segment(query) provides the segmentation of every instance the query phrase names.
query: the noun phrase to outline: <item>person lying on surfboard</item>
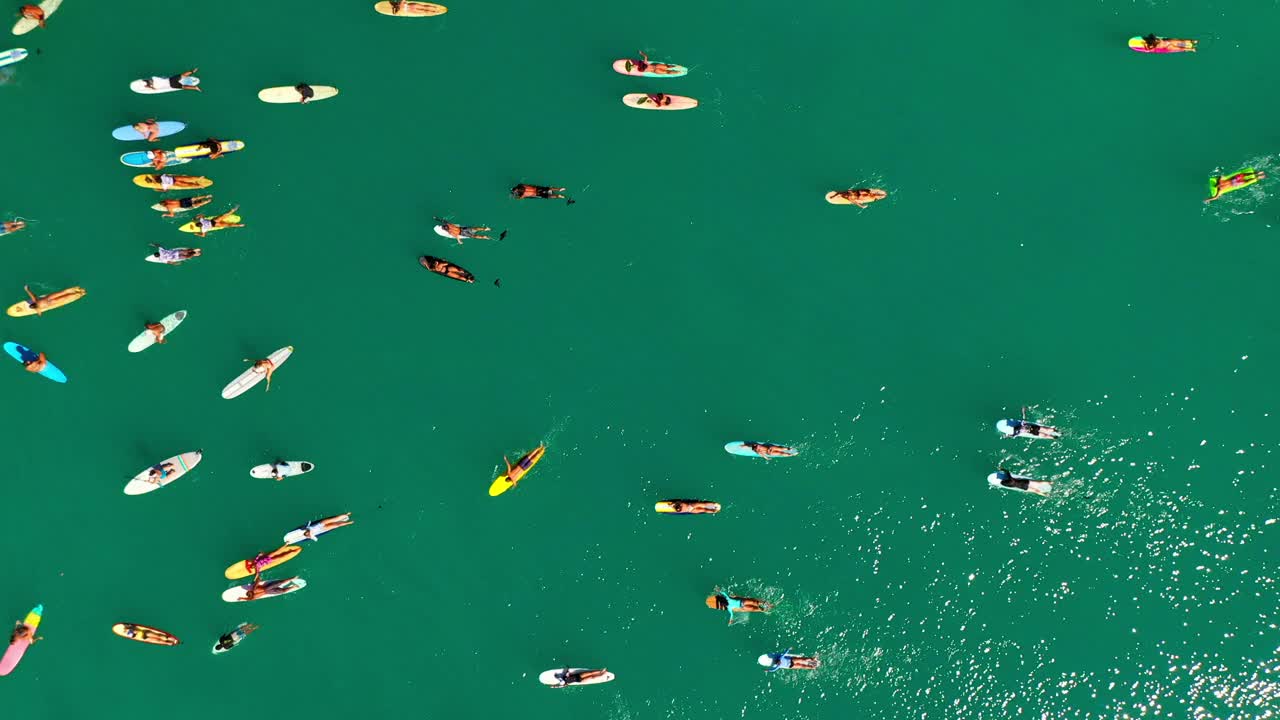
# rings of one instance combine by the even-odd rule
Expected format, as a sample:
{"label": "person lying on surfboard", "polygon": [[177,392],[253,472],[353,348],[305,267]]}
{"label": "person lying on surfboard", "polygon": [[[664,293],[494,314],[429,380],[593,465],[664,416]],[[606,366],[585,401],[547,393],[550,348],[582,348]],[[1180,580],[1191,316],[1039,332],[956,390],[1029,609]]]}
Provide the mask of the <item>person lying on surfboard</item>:
{"label": "person lying on surfboard", "polygon": [[[192,77],[199,69],[195,68],[177,75],[168,77],[167,79],[169,87],[174,89],[191,90],[202,92],[199,86],[199,79]],[[153,83],[153,78],[146,78],[144,81],[144,86],[150,89],[157,89]],[[190,77],[190,81],[186,83],[182,81]]]}
{"label": "person lying on surfboard", "polygon": [[767,459],[771,457],[787,457],[796,455],[797,451],[790,447],[766,443],[748,442],[744,442],[743,445],[754,452],[761,457]]}
{"label": "person lying on surfboard", "polygon": [[833,196],[840,197],[861,208],[865,208],[867,204],[881,200],[887,197],[887,192],[883,190],[874,188],[856,188],[832,193]]}
{"label": "person lying on surfboard", "polygon": [[650,62],[648,56],[644,51],[640,51],[641,60],[627,59],[627,66],[626,67],[628,71],[635,70],[642,73],[647,72],[659,75],[676,74],[680,72],[672,65],[664,63]]}
{"label": "person lying on surfboard", "polygon": [[197,146],[205,148],[209,150],[210,154],[204,157],[208,159],[217,159],[224,155],[225,151],[223,141],[212,138],[210,138],[196,144]]}
{"label": "person lying on surfboard", "polygon": [[177,466],[173,463],[169,462],[151,467],[148,472],[148,482],[157,483],[170,475],[177,470]]}
{"label": "person lying on surfboard", "polygon": [[772,653],[761,655],[758,659],[758,664],[767,668],[767,672],[774,672],[781,669],[815,669],[820,666],[819,658],[815,657],[791,655],[789,649],[782,653]]}
{"label": "person lying on surfboard", "polygon": [[246,623],[232,631],[221,636],[215,646],[214,650],[226,651],[231,649],[237,645],[246,637],[253,632],[259,629],[259,626],[251,623]]}
{"label": "person lying on surfboard", "polygon": [[147,323],[144,328],[151,332],[155,338],[155,342],[159,344],[163,344],[167,342],[165,338],[165,329],[163,325],[159,323]]}
{"label": "person lying on surfboard", "polygon": [[201,237],[205,237],[209,231],[218,228],[241,228],[245,226],[243,223],[236,223],[229,220],[230,216],[234,216],[239,206],[237,205],[230,210],[213,218],[208,218],[203,215],[197,215],[194,221],[196,225],[196,234]]}
{"label": "person lying on surfboard", "polygon": [[461,226],[436,217],[435,220],[447,233],[461,244],[464,238],[471,239],[484,239],[489,240],[493,238],[480,234],[491,230],[491,228],[484,226]]}
{"label": "person lying on surfboard", "polygon": [[566,199],[569,205],[575,202],[562,194],[566,188],[560,187],[530,185],[521,183],[513,187],[510,194],[517,199],[537,198],[544,199]]}
{"label": "person lying on surfboard", "polygon": [[755,598],[731,595],[716,586],[714,594],[706,598],[706,604],[708,608],[729,612],[729,624],[734,624],[734,612],[751,613],[756,612],[767,613],[773,608],[772,603]]}
{"label": "person lying on surfboard", "polygon": [[28,307],[35,311],[38,316],[41,315],[43,310],[48,309],[60,302],[64,297],[75,296],[79,296],[82,291],[70,289],[55,292],[48,295],[38,297],[29,290],[29,287],[24,285],[24,290],[31,299],[27,302]]}
{"label": "person lying on surfboard", "polygon": [[564,687],[569,685],[576,684],[607,674],[607,669],[593,670],[585,670],[577,672],[573,672],[570,667],[556,673],[555,678],[561,683],[555,687]]}
{"label": "person lying on surfboard", "polygon": [[671,508],[671,512],[675,514],[713,514],[719,512],[719,504],[714,502],[707,501],[671,500],[667,502]]}
{"label": "person lying on surfboard", "polygon": [[646,93],[645,97],[639,101],[642,103],[647,101],[659,107],[671,105],[672,101],[671,97],[664,93]]}
{"label": "person lying on surfboard", "polygon": [[203,206],[212,200],[213,195],[203,195],[177,199],[167,199],[161,200],[158,204],[164,208],[167,212],[162,216],[169,218],[176,217],[176,212],[192,209]]}
{"label": "person lying on surfboard", "polygon": [[26,222],[22,220],[16,220],[12,221],[9,221],[2,223],[4,232],[3,234],[10,234],[21,230],[26,227]]}
{"label": "person lying on surfboard", "polygon": [[1030,478],[1015,476],[1012,472],[1001,466],[994,475],[1002,487],[1025,491],[1047,497],[1051,490],[1051,484],[1047,482],[1034,480]]}
{"label": "person lying on surfboard", "polygon": [[33,631],[21,621],[15,622],[15,627],[10,636],[10,645],[23,640],[27,641],[28,645],[33,645],[44,638],[33,635]]}
{"label": "person lying on surfboard", "polygon": [[255,574],[254,579],[246,593],[243,601],[250,601],[287,593],[293,586],[294,578],[279,580],[261,581],[261,570]]}
{"label": "person lying on surfboard", "polygon": [[273,362],[269,359],[262,359],[254,361],[245,359],[254,363],[251,369],[256,372],[265,373],[265,379],[267,384],[266,391],[269,392],[271,379],[275,366]]}
{"label": "person lying on surfboard", "polygon": [[45,353],[39,352],[37,357],[24,362],[24,366],[27,371],[34,373],[38,373],[42,371],[46,368],[48,363]]}
{"label": "person lying on surfboard", "polygon": [[1141,38],[1145,46],[1149,51],[1163,50],[1170,52],[1196,52],[1196,45],[1198,41],[1189,39],[1163,38],[1158,37],[1154,34],[1150,34]]}
{"label": "person lying on surfboard", "polygon": [[317,541],[319,536],[338,528],[353,524],[349,512],[344,514],[310,522],[302,528],[305,539]]}
{"label": "person lying on surfboard", "polygon": [[37,21],[39,27],[43,29],[46,28],[46,16],[44,10],[36,5],[27,4],[20,7],[20,15],[24,18]]}
{"label": "person lying on surfboard", "polygon": [[157,249],[151,256],[160,259],[167,264],[174,265],[180,264],[184,261],[202,255],[202,250],[198,248],[182,248],[168,249],[155,244],[150,244]]}
{"label": "person lying on surfboard", "polygon": [[422,256],[419,263],[425,268],[434,273],[439,274],[457,280],[469,283],[474,283],[474,277],[471,273],[460,266],[442,259],[429,256]]}
{"label": "person lying on surfboard", "polygon": [[160,128],[156,118],[150,118],[148,120],[133,124],[132,128],[144,136],[144,139],[149,142],[154,142],[159,138]]}
{"label": "person lying on surfboard", "polygon": [[1219,176],[1213,186],[1211,196],[1205,199],[1205,203],[1212,202],[1228,192],[1247,186],[1267,177],[1263,171],[1245,170],[1229,176]]}
{"label": "person lying on surfboard", "polygon": [[294,86],[294,88],[301,96],[300,104],[305,104],[311,101],[311,100],[315,95],[314,89],[309,85],[305,83],[300,83]]}
{"label": "person lying on surfboard", "polygon": [[168,162],[167,152],[163,150],[158,149],[156,150],[149,151],[150,163],[153,168],[159,170],[167,166]]}

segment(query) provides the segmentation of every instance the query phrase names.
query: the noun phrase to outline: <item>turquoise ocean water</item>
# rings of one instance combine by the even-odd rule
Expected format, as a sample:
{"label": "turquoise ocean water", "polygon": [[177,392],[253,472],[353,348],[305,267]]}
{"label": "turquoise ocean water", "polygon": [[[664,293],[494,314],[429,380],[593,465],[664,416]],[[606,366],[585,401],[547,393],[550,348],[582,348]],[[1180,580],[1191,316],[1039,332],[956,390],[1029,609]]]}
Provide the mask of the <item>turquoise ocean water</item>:
{"label": "turquoise ocean water", "polygon": [[[1276,692],[1274,401],[1280,354],[1272,297],[1278,205],[1270,181],[1204,206],[1206,176],[1250,166],[1279,173],[1273,1],[890,4],[701,2],[673,6],[455,1],[439,19],[379,17],[368,1],[301,4],[67,0],[46,29],[11,41],[33,57],[0,73],[0,213],[31,219],[27,231],[0,239],[0,293],[85,286],[87,298],[40,318],[0,318],[4,337],[42,350],[71,377],[63,387],[2,366],[6,511],[0,616],[13,620],[43,602],[45,639],[0,686],[9,718],[214,718],[247,711],[299,716],[601,718],[1269,718]],[[147,116],[190,124],[165,147],[214,136],[244,140],[243,153],[185,166],[214,179],[212,212],[238,205],[248,227],[194,239],[148,208],[157,194],[133,186],[111,129]],[[272,575],[303,575],[308,589],[247,606],[221,603],[222,570],[310,519],[345,511],[356,519]],[[126,479],[159,459],[202,447],[206,458],[193,474],[150,496],[124,497]],[[253,357],[296,346],[268,392],[225,401],[217,393]],[[776,612],[730,628],[702,602],[715,584],[778,602]],[[1025,407],[1068,433],[1055,445],[998,440],[991,423]],[[485,491],[502,464],[543,441],[549,453],[519,490],[491,499]],[[552,691],[537,685],[538,672],[565,665],[607,667],[619,677],[610,685]],[[692,68],[679,80],[628,79],[608,66],[640,49]],[[340,97],[307,107],[260,104],[258,89],[303,81],[340,87]],[[1057,482],[1049,500],[990,490],[984,478],[998,463]],[[181,308],[191,315],[167,345],[132,356],[124,347],[145,323]],[[623,93],[657,89],[701,99],[692,113],[639,113],[620,104]],[[199,67],[205,93],[131,94],[131,79]],[[504,242],[452,244],[430,232],[434,214],[510,232]],[[1138,56],[1124,42],[1146,32],[1202,39],[1196,56]],[[768,463],[726,455],[722,444],[738,438],[796,444],[800,457]],[[790,647],[824,659],[818,672],[764,675],[755,656]],[[121,620],[162,627],[184,639],[177,649],[129,643],[108,631]],[[279,457],[314,461],[316,472],[280,483],[248,478],[248,467]],[[891,197],[865,211],[823,203],[825,191],[852,186],[883,186]],[[657,517],[653,501],[698,496],[725,504],[715,517]],[[197,244],[206,256],[178,268],[143,263],[147,243]],[[506,189],[520,181],[568,186],[577,204],[511,201]],[[420,254],[440,255],[474,272],[474,286],[451,282],[418,268]],[[208,653],[218,635],[245,620],[263,628],[228,656]]]}

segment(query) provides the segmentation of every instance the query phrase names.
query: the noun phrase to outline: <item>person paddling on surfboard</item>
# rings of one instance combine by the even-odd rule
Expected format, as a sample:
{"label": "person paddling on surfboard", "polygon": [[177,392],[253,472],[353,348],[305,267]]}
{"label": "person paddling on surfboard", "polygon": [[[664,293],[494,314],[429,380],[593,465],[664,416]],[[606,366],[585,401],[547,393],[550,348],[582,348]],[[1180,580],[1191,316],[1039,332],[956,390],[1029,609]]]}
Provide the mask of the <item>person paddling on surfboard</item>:
{"label": "person paddling on surfboard", "polygon": [[855,205],[861,208],[865,208],[869,204],[881,200],[887,197],[887,192],[883,190],[874,188],[854,188],[843,191],[840,191],[831,193],[832,196],[842,198]]}
{"label": "person paddling on surfboard", "polygon": [[[166,78],[169,87],[173,89],[202,91],[199,85],[199,79],[192,76],[198,71],[198,67],[180,74]],[[157,78],[146,78],[143,82],[144,86],[150,89],[156,89],[154,82]]]}
{"label": "person paddling on surfboard", "polygon": [[221,636],[214,648],[215,651],[226,651],[231,649],[237,645],[246,637],[253,632],[259,629],[259,626],[251,623],[245,623],[234,630]]}
{"label": "person paddling on surfboard", "polygon": [[46,16],[43,9],[36,5],[27,4],[20,7],[20,15],[24,18],[37,21],[39,27],[43,29],[46,28]]}
{"label": "person paddling on surfboard", "polygon": [[585,670],[573,672],[571,668],[564,668],[563,670],[556,673],[555,678],[561,683],[556,687],[564,687],[569,685],[576,684],[607,674],[607,669],[593,670]]}
{"label": "person paddling on surfboard", "polygon": [[151,166],[155,169],[160,170],[167,166],[168,162],[167,151],[157,149],[149,152],[150,162]]}
{"label": "person paddling on surfboard", "polygon": [[205,237],[209,231],[219,228],[241,228],[245,226],[243,223],[236,223],[229,220],[237,211],[239,207],[238,205],[230,210],[213,218],[208,218],[203,215],[197,215],[194,221],[196,228],[196,234],[201,237]]}
{"label": "person paddling on surfboard", "polygon": [[754,452],[759,456],[766,459],[773,457],[787,457],[796,455],[797,451],[792,448],[784,446],[766,443],[748,442],[744,442],[743,445]]}
{"label": "person paddling on surfboard", "polygon": [[734,612],[751,613],[756,612],[767,613],[773,608],[772,604],[756,598],[737,596],[732,595],[716,586],[714,594],[706,598],[706,604],[708,608],[729,612],[729,620],[728,624],[732,625],[735,619]]}
{"label": "person paddling on surfboard", "polygon": [[44,638],[34,636],[33,631],[21,621],[15,622],[15,628],[11,633],[9,643],[11,645],[23,640],[27,641],[28,645],[33,645]]}
{"label": "person paddling on surfboard", "polygon": [[176,217],[176,212],[197,208],[209,203],[212,199],[213,195],[203,195],[177,199],[165,199],[160,201],[159,205],[167,211],[163,216],[169,218]]}
{"label": "person paddling on surfboard", "polygon": [[302,528],[304,538],[313,541],[318,541],[318,537],[323,534],[338,528],[353,524],[349,512],[344,514],[310,522]]}
{"label": "person paddling on surfboard", "polygon": [[2,224],[4,232],[1,234],[10,234],[21,230],[26,227],[26,222],[22,220],[6,221]]}
{"label": "person paddling on surfboard", "polygon": [[647,72],[659,75],[676,74],[681,74],[671,64],[650,62],[647,54],[643,51],[639,51],[642,60],[628,59],[626,67],[628,71],[635,70],[642,73]]}
{"label": "person paddling on surfboard", "polygon": [[1141,37],[1146,48],[1151,51],[1164,50],[1170,52],[1196,52],[1197,40],[1170,38],[1161,38],[1153,34]]}
{"label": "person paddling on surfboard", "polygon": [[155,342],[159,344],[163,344],[167,342],[165,338],[165,327],[160,323],[147,323],[144,328],[151,332],[155,338]]}
{"label": "person paddling on surfboard", "polygon": [[813,657],[791,655],[789,649],[782,653],[772,653],[761,655],[758,659],[758,664],[767,668],[766,672],[774,672],[781,669],[815,669],[820,666],[819,658]]}
{"label": "person paddling on surfboard", "polygon": [[462,244],[463,238],[472,239],[484,239],[489,240],[493,238],[482,234],[492,229],[484,226],[463,226],[449,222],[437,217],[433,219],[440,224],[441,228],[452,237],[457,240],[458,244]]}
{"label": "person paddling on surfboard", "polygon": [[83,291],[69,289],[38,297],[30,291],[28,286],[24,285],[24,290],[30,298],[27,304],[29,308],[35,311],[38,316],[42,315],[42,311],[55,306],[66,297],[75,296],[79,296]]}
{"label": "person paddling on surfboard", "polygon": [[182,248],[168,249],[156,244],[151,244],[156,250],[151,256],[161,259],[164,263],[172,265],[179,265],[184,261],[202,255],[202,250],[198,248]]}
{"label": "person paddling on surfboard", "polygon": [[1218,199],[1228,192],[1247,186],[1267,177],[1265,172],[1250,169],[1236,173],[1230,176],[1220,176],[1212,183],[1211,194],[1204,202],[1208,203]]}
{"label": "person paddling on surfboard", "polygon": [[568,204],[572,204],[575,202],[562,194],[566,188],[562,187],[543,186],[531,185],[522,183],[513,187],[510,194],[517,199],[539,198],[542,199],[566,199]]}
{"label": "person paddling on surfboard", "polygon": [[205,148],[209,150],[211,154],[204,156],[208,159],[218,159],[225,154],[224,146],[222,141],[213,138],[209,138],[197,144],[197,146]]}
{"label": "person paddling on surfboard", "polygon": [[156,118],[150,118],[148,120],[133,124],[132,128],[144,136],[144,139],[149,142],[154,142],[159,138],[160,128]]}
{"label": "person paddling on surfboard", "polygon": [[164,463],[151,467],[148,472],[148,481],[157,484],[162,480],[168,477],[177,470],[177,466],[173,463],[169,462]]}
{"label": "person paddling on surfboard", "polygon": [[24,361],[24,366],[27,371],[34,373],[38,373],[42,371],[47,367],[48,363],[45,353],[39,352],[37,357]]}
{"label": "person paddling on surfboard", "polygon": [[267,384],[266,391],[269,392],[272,375],[275,369],[275,364],[269,359],[262,359],[255,361],[249,359],[245,359],[246,362],[253,362],[252,371],[265,374],[265,379]]}

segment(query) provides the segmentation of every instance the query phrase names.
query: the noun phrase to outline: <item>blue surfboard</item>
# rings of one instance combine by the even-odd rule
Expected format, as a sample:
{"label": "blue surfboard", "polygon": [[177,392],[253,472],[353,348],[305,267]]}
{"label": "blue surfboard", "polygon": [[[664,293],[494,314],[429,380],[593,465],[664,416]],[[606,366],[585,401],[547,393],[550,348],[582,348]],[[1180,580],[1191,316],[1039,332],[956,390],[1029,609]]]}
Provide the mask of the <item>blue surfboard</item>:
{"label": "blue surfboard", "polygon": [[21,48],[16,48],[0,52],[0,67],[7,66],[22,61],[28,57],[28,50]]}
{"label": "blue surfboard", "polygon": [[[6,342],[3,347],[6,353],[23,364],[38,358],[39,354],[31,349],[14,342]],[[50,362],[46,362],[46,367],[37,374],[59,383],[67,383],[67,378],[64,373]]]}
{"label": "blue surfboard", "polygon": [[[137,168],[152,167],[151,157],[149,151],[134,151],[122,155],[120,159],[123,164]],[[180,158],[171,150],[165,151],[166,159],[166,167],[176,165],[186,164],[190,162],[191,158]]]}
{"label": "blue surfboard", "polygon": [[[145,140],[145,136],[130,125],[118,128],[112,131],[112,135],[115,139],[127,141]],[[159,137],[164,137],[176,134],[186,128],[186,124],[181,122],[173,121],[158,121]]]}

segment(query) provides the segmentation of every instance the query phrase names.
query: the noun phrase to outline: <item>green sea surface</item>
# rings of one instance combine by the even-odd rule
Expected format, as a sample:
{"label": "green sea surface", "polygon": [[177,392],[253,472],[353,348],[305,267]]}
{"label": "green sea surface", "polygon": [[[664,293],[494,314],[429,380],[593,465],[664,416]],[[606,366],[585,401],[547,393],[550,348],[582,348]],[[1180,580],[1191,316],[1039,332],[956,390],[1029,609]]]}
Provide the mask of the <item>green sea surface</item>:
{"label": "green sea surface", "polygon": [[[447,16],[413,20],[375,15],[370,0],[319,3],[67,1],[44,29],[8,42],[33,52],[0,74],[0,213],[30,220],[27,231],[0,238],[0,305],[79,284],[88,295],[41,318],[0,318],[1,336],[45,352],[71,378],[64,386],[0,365],[0,394],[11,419],[1,445],[6,521],[0,524],[7,571],[0,582],[0,617],[44,603],[43,639],[0,685],[6,719],[285,717],[706,719],[1273,718],[1277,657],[1275,283],[1279,181],[1275,29],[1280,5],[1264,0],[947,3],[705,1],[669,5],[452,1]],[[160,197],[132,184],[117,156],[144,146],[112,140],[110,130],[150,116],[189,124],[166,148],[212,136],[246,142],[245,151],[178,169],[209,176],[217,213],[238,205],[247,227],[198,239],[148,207]],[[228,564],[278,546],[286,530],[350,510],[356,524],[308,544],[270,577],[304,576],[308,587],[288,597],[232,606],[219,600]],[[149,496],[122,494],[126,479],[167,456],[202,448],[206,458],[192,474]],[[702,601],[716,584],[778,603],[772,614],[730,626]],[[297,351],[264,388],[231,401],[218,397],[226,383],[282,345]],[[1065,430],[1061,443],[1001,441],[992,427],[1022,409]],[[645,50],[691,68],[685,78],[653,80],[616,75],[613,60]],[[543,442],[548,455],[518,489],[493,499],[485,492],[503,464]],[[312,106],[263,105],[258,89],[301,82],[339,86],[341,94]],[[1278,178],[1204,205],[1207,177],[1246,166],[1274,172]],[[183,308],[191,314],[166,345],[132,355],[125,350],[144,323]],[[997,464],[1056,483],[1050,499],[992,490],[985,481]],[[132,79],[199,68],[204,93],[131,94]],[[663,91],[699,98],[697,110],[641,113],[622,105],[625,92]],[[537,684],[543,670],[607,667],[611,685],[551,690]],[[1201,38],[1200,53],[1140,56],[1125,47],[1130,35]],[[771,462],[730,456],[721,449],[731,439],[796,444],[801,455]],[[433,216],[494,228],[504,240],[460,245],[434,235]],[[113,622],[145,623],[179,635],[176,649],[127,642],[109,633]],[[758,654],[788,649],[820,656],[816,672],[764,674]],[[653,501],[673,496],[719,500],[719,516],[655,515]],[[201,246],[205,256],[176,268],[142,262],[150,243]],[[846,187],[885,187],[891,196],[866,210],[834,206],[823,195]],[[316,471],[281,483],[247,476],[273,458],[312,460]],[[519,182],[561,185],[578,201],[512,201],[507,189]],[[244,620],[263,628],[226,656],[209,654],[216,637]],[[422,253],[446,258],[474,272],[474,286],[418,267]]]}

